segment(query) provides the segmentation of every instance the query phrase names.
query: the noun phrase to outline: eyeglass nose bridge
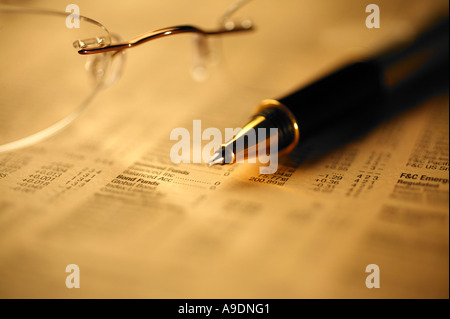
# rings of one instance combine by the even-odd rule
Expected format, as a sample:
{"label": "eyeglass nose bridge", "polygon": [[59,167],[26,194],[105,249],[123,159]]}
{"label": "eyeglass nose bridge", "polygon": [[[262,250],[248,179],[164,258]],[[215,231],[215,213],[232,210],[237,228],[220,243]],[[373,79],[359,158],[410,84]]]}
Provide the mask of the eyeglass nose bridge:
{"label": "eyeglass nose bridge", "polygon": [[104,82],[106,86],[110,86],[120,76],[124,62],[125,56],[124,50],[156,38],[182,33],[193,33],[194,45],[194,56],[193,65],[191,69],[191,74],[194,79],[201,82],[207,79],[209,75],[208,69],[208,65],[215,61],[211,53],[211,49],[207,40],[208,36],[246,31],[250,31],[254,29],[252,20],[248,19],[242,19],[239,21],[235,19],[231,19],[235,12],[252,0],[238,0],[234,5],[230,7],[220,19],[220,25],[219,29],[206,31],[193,26],[178,26],[166,28],[150,32],[140,36],[128,42],[122,42],[117,35],[113,45],[107,43],[106,39],[102,37],[97,37],[73,41],[73,46],[77,49],[79,54],[85,55],[94,54],[94,58],[88,60],[87,69],[97,80],[104,78],[106,71],[106,57],[110,57],[114,61],[116,66],[113,72],[109,72],[109,78]]}
{"label": "eyeglass nose bridge", "polygon": [[191,74],[194,79],[200,82],[204,81],[208,76],[207,65],[213,63],[215,58],[211,56],[211,50],[208,44],[207,38],[213,35],[241,32],[253,30],[253,26],[250,20],[246,19],[238,23],[230,20],[219,28],[214,30],[206,31],[193,26],[180,26],[170,27],[154,31],[140,36],[128,42],[124,42],[115,35],[112,45],[107,43],[104,38],[99,37],[77,40],[72,45],[77,49],[79,54],[93,56],[88,63],[87,68],[94,77],[94,79],[98,79],[103,78],[105,67],[101,67],[103,59],[107,56],[112,56],[119,67],[117,71],[112,74],[112,81],[106,81],[105,87],[110,85],[119,77],[115,73],[120,75],[124,57],[125,50],[132,47],[157,38],[175,34],[188,33],[193,33],[194,43],[194,63],[191,69]]}

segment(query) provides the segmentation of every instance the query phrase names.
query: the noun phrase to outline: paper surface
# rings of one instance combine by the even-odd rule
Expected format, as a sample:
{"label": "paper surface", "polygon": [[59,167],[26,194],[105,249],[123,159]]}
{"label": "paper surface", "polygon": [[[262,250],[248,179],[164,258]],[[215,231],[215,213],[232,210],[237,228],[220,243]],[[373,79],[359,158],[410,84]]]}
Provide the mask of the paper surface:
{"label": "paper surface", "polygon": [[[172,87],[152,77],[149,51],[137,49],[129,53],[127,69],[119,83],[99,95],[88,110],[64,132],[31,148],[0,155],[0,296],[5,298],[29,297],[237,298],[448,298],[449,192],[448,96],[434,99],[382,125],[367,136],[316,161],[295,167],[286,158],[275,175],[259,175],[257,163],[208,168],[205,164],[173,164],[168,154],[174,142],[168,138],[174,127],[191,128],[193,119],[202,119],[202,127],[238,127],[246,121],[252,110],[269,93],[248,88],[219,72],[206,83]],[[324,70],[346,57],[346,46],[325,55],[319,46],[304,56],[313,64],[293,58],[289,61],[303,70],[300,81],[291,73],[281,76],[279,84],[287,88],[274,93],[279,95],[318,75],[316,68]],[[68,289],[65,284],[69,263],[80,267],[80,289]],[[367,265],[377,264],[380,271],[380,288],[366,288]],[[323,40],[332,48],[333,32],[345,32],[348,21],[324,33]],[[188,78],[188,67],[181,69],[175,61],[166,74]],[[136,25],[123,26],[129,34],[142,31],[143,17],[137,12]],[[93,15],[99,7],[82,2],[80,7]],[[352,19],[363,22],[366,15],[362,8]],[[117,9],[108,8],[102,17],[107,21]],[[443,5],[440,1],[427,7],[430,12]],[[390,42],[379,35],[373,38],[374,43]],[[171,1],[161,11],[173,9],[175,1]],[[129,19],[133,16],[131,9],[122,14]],[[291,57],[302,50],[293,46]],[[183,24],[182,12],[175,11]],[[298,20],[288,16],[286,23]]]}

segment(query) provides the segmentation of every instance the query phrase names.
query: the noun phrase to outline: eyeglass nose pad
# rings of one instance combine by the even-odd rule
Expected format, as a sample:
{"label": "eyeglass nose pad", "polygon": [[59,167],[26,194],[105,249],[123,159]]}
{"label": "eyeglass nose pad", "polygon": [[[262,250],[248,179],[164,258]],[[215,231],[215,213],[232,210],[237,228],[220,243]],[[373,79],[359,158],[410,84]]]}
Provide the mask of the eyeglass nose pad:
{"label": "eyeglass nose pad", "polygon": [[[102,88],[108,88],[114,84],[120,77],[122,73],[126,58],[126,53],[122,50],[123,51],[118,51],[105,53],[101,54],[96,54],[89,56],[86,65],[87,70],[91,75],[94,80],[97,84],[101,84]],[[111,38],[114,43],[120,43],[122,39],[118,36],[112,33]]]}
{"label": "eyeglass nose pad", "polygon": [[94,55],[88,56],[85,66],[86,70],[96,84],[100,83],[103,80],[108,68],[109,64],[109,57],[105,54],[96,54]]}
{"label": "eyeglass nose pad", "polygon": [[208,63],[209,65],[212,59],[211,54],[212,53],[208,44],[206,36],[198,34],[194,34],[193,39],[194,50],[193,63],[191,69],[191,77],[198,82],[202,82],[206,80],[209,76]]}

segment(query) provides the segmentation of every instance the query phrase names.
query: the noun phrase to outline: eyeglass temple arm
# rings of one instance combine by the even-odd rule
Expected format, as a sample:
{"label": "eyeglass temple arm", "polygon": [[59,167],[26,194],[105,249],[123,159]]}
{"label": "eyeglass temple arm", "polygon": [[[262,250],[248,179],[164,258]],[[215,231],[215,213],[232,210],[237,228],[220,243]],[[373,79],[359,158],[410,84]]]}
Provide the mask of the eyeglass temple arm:
{"label": "eyeglass temple arm", "polygon": [[74,42],[74,47],[78,49],[78,53],[82,55],[94,54],[115,51],[119,51],[133,47],[158,38],[165,37],[177,34],[188,33],[195,33],[206,36],[227,34],[253,30],[254,28],[248,20],[247,22],[240,25],[235,25],[228,29],[224,27],[217,29],[208,31],[189,25],[169,27],[149,32],[139,36],[127,42],[120,43],[102,46],[104,40],[100,38],[83,40],[78,40]]}

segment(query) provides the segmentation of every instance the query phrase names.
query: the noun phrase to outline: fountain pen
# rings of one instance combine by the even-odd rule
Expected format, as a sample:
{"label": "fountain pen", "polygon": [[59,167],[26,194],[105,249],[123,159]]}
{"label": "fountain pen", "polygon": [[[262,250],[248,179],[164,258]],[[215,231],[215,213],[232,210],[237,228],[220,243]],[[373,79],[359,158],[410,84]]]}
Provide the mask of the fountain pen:
{"label": "fountain pen", "polygon": [[237,158],[247,159],[256,156],[257,152],[249,150],[259,147],[258,142],[267,146],[268,140],[263,138],[250,139],[246,137],[248,131],[259,132],[259,128],[266,129],[273,128],[277,129],[279,155],[294,151],[300,162],[311,157],[319,156],[361,137],[383,122],[435,96],[447,93],[449,88],[449,19],[447,17],[420,35],[409,45],[399,48],[387,50],[367,60],[351,64],[289,95],[279,99],[263,101],[246,126],[235,136],[220,147],[208,162],[209,166],[217,165],[234,164]]}

